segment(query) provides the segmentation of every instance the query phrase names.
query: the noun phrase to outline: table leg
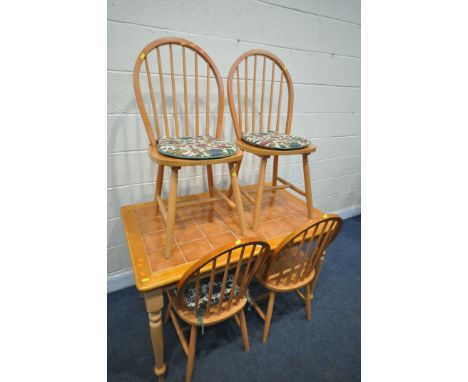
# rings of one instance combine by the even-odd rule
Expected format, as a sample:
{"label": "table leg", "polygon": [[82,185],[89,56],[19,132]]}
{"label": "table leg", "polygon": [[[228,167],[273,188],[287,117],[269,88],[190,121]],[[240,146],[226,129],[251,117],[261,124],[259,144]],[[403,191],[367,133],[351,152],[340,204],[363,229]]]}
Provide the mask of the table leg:
{"label": "table leg", "polygon": [[154,372],[159,377],[159,382],[163,382],[163,377],[166,370],[166,366],[164,360],[164,346],[163,329],[162,310],[164,306],[163,293],[163,289],[157,289],[144,293],[145,304],[148,315],[151,339],[154,354],[155,364]]}

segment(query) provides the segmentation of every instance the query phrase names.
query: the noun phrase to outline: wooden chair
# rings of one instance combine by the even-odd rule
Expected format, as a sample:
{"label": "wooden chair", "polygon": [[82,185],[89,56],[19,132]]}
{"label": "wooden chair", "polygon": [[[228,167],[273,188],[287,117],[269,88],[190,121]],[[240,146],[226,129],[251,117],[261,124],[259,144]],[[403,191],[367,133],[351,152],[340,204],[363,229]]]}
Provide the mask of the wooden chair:
{"label": "wooden chair", "polygon": [[[169,304],[166,316],[166,322],[170,315],[184,351],[188,358],[186,374],[186,382],[191,380],[193,370],[198,327],[209,326],[234,318],[236,323],[240,326],[245,350],[249,352],[249,342],[245,316],[243,309],[247,302],[248,290],[249,285],[255,273],[263,264],[265,258],[269,255],[270,249],[269,244],[253,238],[248,238],[220,248],[200,259],[186,272],[178,283],[176,289],[168,291]],[[189,344],[185,338],[177,317],[183,320],[191,327]]]}
{"label": "wooden chair", "polygon": [[[236,134],[238,147],[245,151],[255,154],[261,158],[261,164],[255,201],[242,187],[241,191],[248,201],[254,204],[253,228],[255,232],[258,227],[263,195],[265,191],[274,191],[280,188],[290,188],[301,195],[306,197],[308,218],[312,218],[313,208],[313,199],[310,181],[310,173],[308,159],[309,154],[316,151],[316,147],[306,139],[290,135],[293,112],[294,91],[291,77],[284,63],[276,55],[264,50],[250,50],[241,55],[233,64],[229,72],[227,86],[229,106]],[[280,155],[302,155],[305,191],[278,176],[278,163]],[[265,177],[267,161],[270,156],[274,156],[273,169],[273,176],[271,186],[265,187]],[[284,82],[286,85],[288,98],[286,108],[282,104]],[[275,94],[278,94],[278,101],[274,104]],[[287,116],[283,124],[281,120],[282,115]],[[254,69],[249,74],[249,67]],[[261,70],[257,70],[257,66],[261,66]],[[268,102],[265,106],[265,96]],[[266,95],[269,87],[269,96]],[[278,181],[283,184],[278,186]]]}
{"label": "wooden chair", "polygon": [[[238,183],[236,166],[241,162],[243,154],[235,145],[222,141],[223,114],[224,108],[224,91],[221,76],[215,64],[205,51],[193,43],[185,39],[168,37],[156,40],[147,45],[139,54],[134,66],[133,83],[136,99],[146,130],[150,142],[149,155],[158,165],[155,194],[156,214],[160,209],[162,217],[166,224],[166,236],[165,257],[169,258],[171,254],[176,213],[176,208],[223,200],[232,208],[237,208],[242,234],[246,235],[243,207]],[[177,202],[178,170],[185,166],[206,166],[209,198],[195,201]],[[231,179],[231,193],[228,197],[214,186],[212,165],[227,162]],[[171,168],[170,192],[167,206],[161,195],[165,166]],[[183,88],[183,123],[179,119],[179,111],[182,107],[177,102],[176,84]],[[194,83],[193,96],[194,104],[189,102],[189,86]],[[171,87],[170,98],[164,83],[170,79]],[[200,97],[204,103],[204,116],[200,110]],[[141,82],[146,82],[147,90],[143,94]],[[169,58],[169,62],[161,60],[166,53]],[[213,104],[217,107],[213,117],[211,108]],[[210,104],[210,95],[216,100]],[[176,73],[175,64],[180,73]],[[234,194],[234,203],[230,198]],[[151,115],[146,109],[151,109]]]}
{"label": "wooden chair", "polygon": [[[252,299],[252,304],[259,315],[265,322],[262,339],[265,344],[268,338],[276,293],[295,291],[305,303],[307,320],[311,320],[311,302],[315,288],[324,259],[326,249],[336,237],[342,227],[342,219],[335,215],[329,217],[325,217],[314,223],[308,225],[293,232],[284,239],[266,260],[263,267],[259,269],[255,276],[259,283],[270,291],[265,295]],[[261,309],[256,302],[265,297],[269,297],[266,315]],[[304,287],[304,294],[299,290]]]}

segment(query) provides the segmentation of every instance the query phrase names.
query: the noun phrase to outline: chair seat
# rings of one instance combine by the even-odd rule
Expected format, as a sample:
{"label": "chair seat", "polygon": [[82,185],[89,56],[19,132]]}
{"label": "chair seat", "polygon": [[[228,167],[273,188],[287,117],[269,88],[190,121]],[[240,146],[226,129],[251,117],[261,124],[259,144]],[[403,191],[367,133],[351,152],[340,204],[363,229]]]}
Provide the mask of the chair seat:
{"label": "chair seat", "polygon": [[304,148],[310,145],[312,143],[310,141],[304,138],[296,136],[280,133],[273,131],[268,131],[268,132],[245,134],[242,135],[242,140],[247,143],[255,146],[269,149],[280,150],[292,150]]}
{"label": "chair seat", "polygon": [[177,138],[173,137],[161,137],[158,142],[158,150],[161,154],[177,158],[186,159],[208,159],[228,157],[237,153],[237,147],[234,143],[230,143],[208,136],[200,136],[198,137],[181,137]]}
{"label": "chair seat", "polygon": [[[200,280],[199,310],[204,311],[206,307],[208,302],[209,288],[210,279],[208,278]],[[193,311],[195,310],[196,293],[195,282],[193,282],[185,288],[184,298],[187,308]],[[212,293],[211,300],[211,305],[215,305],[219,302],[221,293],[222,281],[222,277],[219,275],[215,275],[214,280]],[[223,300],[228,300],[231,292],[233,281],[233,276],[231,273],[226,280],[226,284],[224,296]],[[237,285],[233,296],[237,296],[239,289]],[[174,294],[177,295],[177,289],[173,289]]]}

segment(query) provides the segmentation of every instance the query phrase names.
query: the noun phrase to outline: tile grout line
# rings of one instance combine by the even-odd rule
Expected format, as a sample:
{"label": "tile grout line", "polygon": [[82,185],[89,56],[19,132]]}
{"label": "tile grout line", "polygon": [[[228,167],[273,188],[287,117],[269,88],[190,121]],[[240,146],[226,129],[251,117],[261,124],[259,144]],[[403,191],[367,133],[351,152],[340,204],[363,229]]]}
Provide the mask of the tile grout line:
{"label": "tile grout line", "polygon": [[[174,243],[179,250],[182,255],[182,256],[186,263],[189,263],[186,258],[175,237],[173,237]],[[147,260],[149,256],[149,252],[154,252],[160,250],[166,246],[159,248],[152,251],[146,251],[146,246],[145,249],[146,254]],[[151,233],[164,231],[164,229],[161,230],[148,232],[142,235],[143,236],[147,235]],[[153,274],[155,272],[152,267],[150,262],[148,261]],[[194,224],[188,224],[178,228],[183,228]],[[190,218],[195,224],[195,222],[191,215],[187,214]],[[142,220],[147,220],[155,218],[153,217],[150,217]],[[186,211],[181,211],[184,212]],[[183,264],[178,264],[181,265]]]}
{"label": "tile grout line", "polygon": [[[175,243],[186,263],[188,263],[187,259],[186,258],[175,237],[173,237]],[[193,222],[193,219],[191,215],[187,213],[187,214]],[[178,228],[183,228],[187,226],[182,226]],[[174,227],[174,231],[176,228],[177,227]],[[180,212],[184,212],[186,211],[182,211]],[[176,212],[177,214],[177,209]],[[190,225],[186,225],[188,226]]]}
{"label": "tile grout line", "polygon": [[[191,220],[192,220],[193,224],[184,225],[177,228],[182,228],[187,227],[192,225],[196,226],[199,231],[203,237],[208,243],[213,250],[215,249],[213,245],[209,239],[204,233],[202,229],[200,228],[200,224],[211,223],[210,221],[202,222],[197,222],[190,212],[191,211],[203,210],[205,208],[193,208],[195,209],[184,211],[180,211],[186,213]],[[214,208],[210,206],[209,208],[214,214],[216,218],[220,219],[222,223],[228,230],[212,237],[216,237],[227,233],[231,233],[237,240],[241,238],[236,233],[224,220],[221,214],[217,212]],[[166,247],[157,248],[151,251],[147,251],[145,243],[143,244],[145,249],[147,261],[153,274],[157,272],[153,270],[153,268],[149,259],[150,253],[162,250]],[[289,215],[271,219],[261,223],[263,224],[276,221],[282,219],[289,218],[293,218],[295,215]],[[185,256],[184,253],[176,239],[174,238],[174,243],[181,253],[186,263],[190,263]],[[164,229],[161,230],[148,232],[141,236],[145,236],[155,232],[163,232]],[[194,239],[184,242],[179,243],[181,244],[190,243],[201,239]],[[153,219],[158,216],[153,216],[148,218],[142,219],[143,221]],[[261,232],[258,232],[263,236],[265,240],[269,240],[266,235]],[[139,228],[139,219],[136,218],[138,226]],[[227,216],[236,216],[234,213]],[[275,238],[275,236],[269,239]]]}
{"label": "tile grout line", "polygon": [[[196,223],[197,225],[197,227],[202,234],[202,235],[204,238],[208,243],[211,247],[213,251],[215,249],[211,242],[209,240],[204,233],[200,228],[199,226],[198,228],[198,223]],[[209,209],[212,210],[215,215],[218,216],[218,215],[215,210],[211,208],[211,206],[210,205]],[[194,221],[195,219],[191,216]]]}
{"label": "tile grout line", "polygon": [[[195,220],[188,210],[187,213],[194,223],[194,224],[200,232],[205,240],[206,240],[213,250],[214,250],[214,247],[208,239],[200,228],[199,225],[199,223],[195,221]],[[192,240],[181,243],[182,244],[193,242],[201,239],[195,239],[193,240]],[[184,254],[183,255],[183,251],[179,246],[179,248],[181,251],[183,256],[187,263],[189,263],[188,262]],[[196,210],[195,208],[194,210],[190,210],[192,211]],[[213,210],[215,213],[215,214],[217,213]]]}
{"label": "tile grout line", "polygon": [[[181,253],[186,263],[189,263],[182,250],[179,245],[179,244],[175,238],[174,236],[174,241],[177,247]],[[184,211],[179,211],[182,212],[186,212],[186,213],[192,221],[194,223],[196,223],[193,218],[188,212]],[[191,225],[184,225],[184,226],[178,228],[183,228]],[[174,231],[176,228],[177,227],[174,227]],[[192,225],[194,224],[190,224]]]}

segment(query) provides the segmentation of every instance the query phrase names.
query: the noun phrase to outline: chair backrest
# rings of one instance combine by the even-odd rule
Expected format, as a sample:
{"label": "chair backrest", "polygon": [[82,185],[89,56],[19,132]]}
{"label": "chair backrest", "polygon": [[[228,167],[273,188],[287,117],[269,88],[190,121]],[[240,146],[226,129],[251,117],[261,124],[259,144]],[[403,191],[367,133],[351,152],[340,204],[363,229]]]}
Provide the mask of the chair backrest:
{"label": "chair backrest", "polygon": [[[218,138],[222,137],[222,130],[224,106],[224,90],[221,77],[218,69],[213,61],[204,50],[194,43],[182,38],[167,37],[155,40],[146,46],[139,54],[134,66],[133,79],[133,84],[137,102],[151,145],[155,146],[158,138],[162,136],[173,137],[208,135]],[[184,90],[179,99],[184,107],[178,105],[177,94],[177,88]],[[146,83],[145,92],[142,91],[142,82]],[[210,109],[212,105],[217,106],[217,110]],[[170,81],[170,88],[165,83]],[[213,94],[210,100],[210,92]],[[213,76],[215,81],[210,80]]]}
{"label": "chair backrest", "polygon": [[262,279],[270,284],[293,288],[311,276],[316,267],[319,260],[325,250],[336,237],[340,230],[342,225],[342,219],[334,214],[308,225],[293,232],[282,241],[268,259],[266,260],[262,275]]}
{"label": "chair backrest", "polygon": [[[214,251],[196,262],[183,276],[177,286],[178,305],[193,311],[198,316],[200,311],[205,315],[218,315],[236,305],[245,297],[250,283],[255,272],[262,266],[265,259],[270,253],[270,245],[256,238],[249,238],[236,241],[233,245],[229,244]],[[190,291],[189,295],[193,298],[194,307],[187,306],[185,299],[187,287]],[[205,288],[205,293],[202,293],[201,287]]]}
{"label": "chair backrest", "polygon": [[[244,134],[264,132],[271,130],[290,134],[293,111],[294,93],[292,79],[284,63],[275,55],[267,51],[254,49],[245,52],[233,63],[228,76],[227,88],[229,105],[232,118],[238,140]],[[287,94],[283,97],[283,88],[284,87]],[[284,123],[281,123],[282,116],[285,116]],[[281,102],[287,96],[287,102]]]}

